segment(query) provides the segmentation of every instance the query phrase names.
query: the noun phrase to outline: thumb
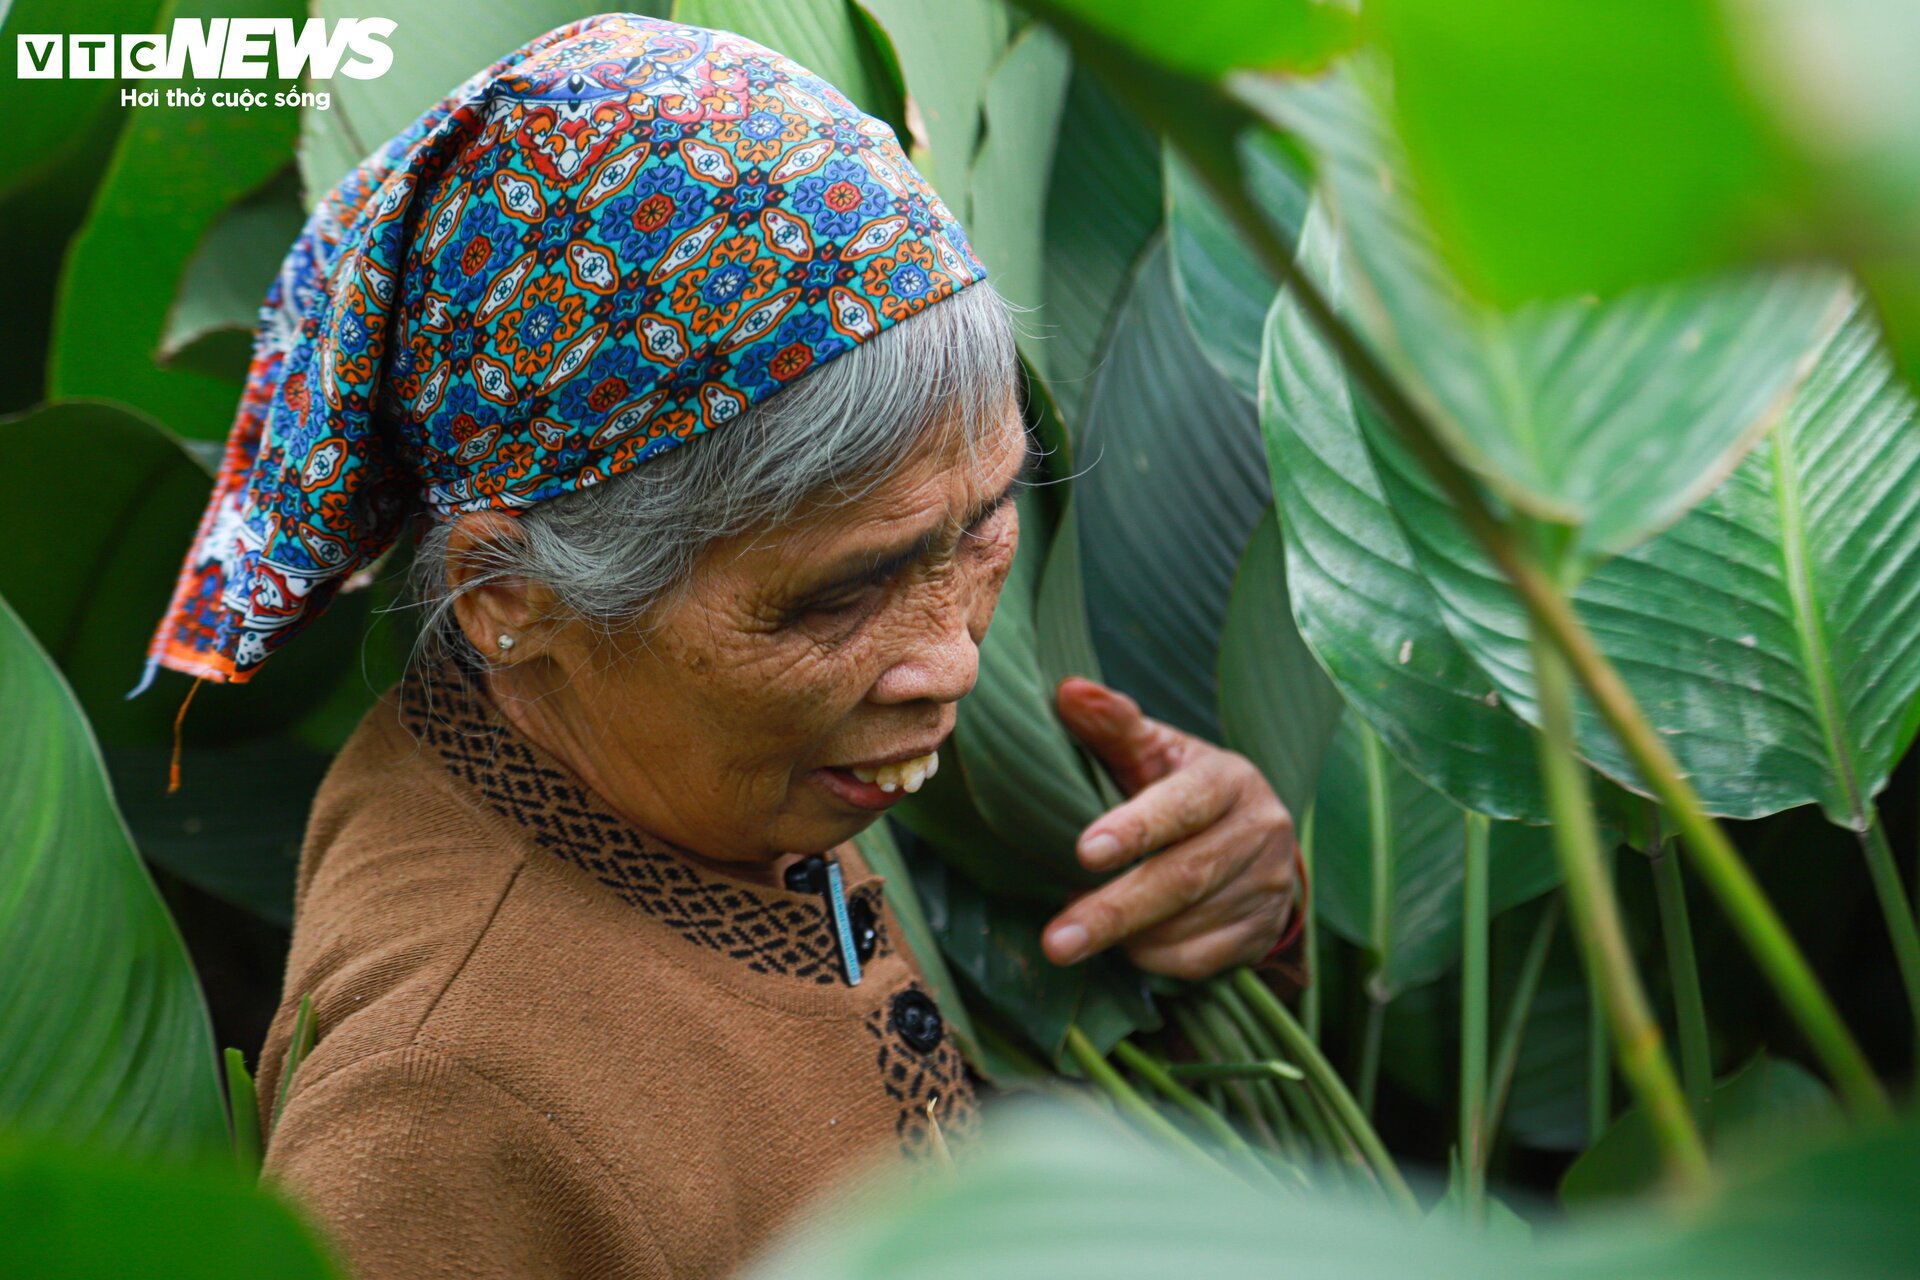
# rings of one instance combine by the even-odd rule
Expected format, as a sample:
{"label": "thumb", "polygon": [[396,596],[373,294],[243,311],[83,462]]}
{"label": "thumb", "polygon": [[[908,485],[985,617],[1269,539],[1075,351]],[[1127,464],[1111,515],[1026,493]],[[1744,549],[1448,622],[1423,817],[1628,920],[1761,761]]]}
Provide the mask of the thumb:
{"label": "thumb", "polygon": [[1145,716],[1136,700],[1085,677],[1067,677],[1056,688],[1056,708],[1069,730],[1100,757],[1122,788],[1130,795],[1171,771],[1178,759],[1173,730]]}

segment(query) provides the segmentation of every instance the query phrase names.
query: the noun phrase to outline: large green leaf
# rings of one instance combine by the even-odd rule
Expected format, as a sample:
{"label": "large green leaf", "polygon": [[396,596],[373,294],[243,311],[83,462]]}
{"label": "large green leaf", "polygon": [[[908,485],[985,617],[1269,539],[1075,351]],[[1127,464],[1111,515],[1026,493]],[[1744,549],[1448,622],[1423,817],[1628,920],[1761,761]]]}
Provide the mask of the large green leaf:
{"label": "large green leaf", "polygon": [[[100,397],[134,406],[188,439],[224,439],[232,426],[241,389],[237,383],[186,368],[164,368],[155,361],[181,274],[206,228],[232,201],[266,182],[286,160],[298,121],[291,111],[242,112],[209,105],[198,107],[145,106],[131,111],[85,228],[71,245],[64,270],[50,358],[49,393],[55,398]],[[165,9],[164,18],[282,17],[305,19],[305,6],[292,0],[176,0]]]}
{"label": "large green leaf", "polygon": [[[120,114],[118,99],[122,84],[116,77],[77,77],[69,73],[59,78],[29,78],[13,75],[0,80],[0,114],[11,123],[0,137],[0,199],[40,179],[87,143],[98,118]],[[66,34],[71,31],[137,33],[153,28],[160,0],[96,0],[86,8],[83,22],[68,0],[19,0],[10,8],[0,4],[0,20],[5,20],[12,53],[20,33],[55,35],[64,67]]]}
{"label": "large green leaf", "polygon": [[1920,1242],[1920,1224],[1910,1204],[1920,1185],[1920,1133],[1910,1124],[1881,1127],[1737,1173],[1720,1195],[1679,1217],[1664,1206],[1543,1229],[1531,1241],[1505,1230],[1475,1236],[1448,1220],[1422,1222],[1388,1210],[1375,1198],[1262,1190],[1224,1170],[1139,1141],[1062,1107],[1024,1099],[1008,1105],[1008,1120],[952,1178],[897,1180],[837,1206],[834,1217],[793,1233],[746,1275],[756,1280],[867,1280],[991,1275],[1001,1280],[1051,1280],[1063,1274],[1100,1276],[1107,1280],[1160,1280],[1169,1274],[1236,1280],[1282,1275],[1303,1280],[1416,1276],[1482,1280],[1489,1276],[1750,1280],[1755,1276],[1877,1277],[1907,1273]]}
{"label": "large green leaf", "polygon": [[[1262,370],[1261,418],[1286,546],[1289,593],[1299,630],[1348,700],[1417,775],[1461,804],[1497,817],[1536,818],[1544,813],[1530,732],[1498,699],[1495,685],[1447,629],[1438,601],[1386,499],[1358,420],[1359,409],[1341,368],[1288,293],[1278,299],[1268,320]],[[1339,250],[1323,211],[1315,210],[1302,237],[1302,265],[1337,301],[1341,296],[1334,263]]]}
{"label": "large green leaf", "polygon": [[[1751,1150],[1764,1143],[1778,1147],[1839,1127],[1842,1115],[1830,1092],[1818,1078],[1793,1062],[1773,1059],[1762,1054],[1712,1089],[1698,1118],[1705,1135],[1712,1140],[1716,1155],[1741,1146]],[[1561,1198],[1571,1206],[1650,1191],[1659,1185],[1661,1166],[1657,1141],[1644,1109],[1637,1106],[1622,1114],[1601,1138],[1569,1168],[1560,1186]]]}
{"label": "large green leaf", "polygon": [[[315,794],[333,756],[299,742],[272,737],[219,746],[200,746],[183,751],[180,790],[168,793],[170,750],[164,746],[106,747],[104,752],[116,798],[141,855],[197,887],[287,929],[292,925],[297,864]],[[234,777],[248,777],[245,787],[232,786]]]}
{"label": "large green leaf", "polygon": [[[1862,308],[1820,347],[1814,369],[1776,428],[1698,508],[1665,533],[1607,562],[1580,584],[1574,599],[1584,619],[1710,807],[1731,816],[1751,817],[1817,801],[1835,821],[1860,829],[1920,722],[1920,406],[1879,347],[1871,316]],[[1446,619],[1516,711],[1535,715],[1524,616],[1413,468],[1383,453],[1382,472],[1397,513],[1423,530],[1423,563],[1447,604]],[[1606,772],[1629,783],[1637,776],[1604,724],[1583,705],[1578,731],[1583,752]]]}
{"label": "large green leaf", "polygon": [[[211,490],[211,477],[174,437],[148,420],[110,404],[79,402],[48,406],[0,423],[0,439],[13,466],[37,482],[22,486],[0,516],[0,534],[12,551],[0,563],[0,589],[72,684],[95,732],[106,742],[166,742],[178,700],[155,696],[129,702],[124,695],[138,680],[148,641],[173,589],[174,579]],[[84,476],[89,501],[75,504],[71,484]]]}
{"label": "large green leaf", "polygon": [[[1266,318],[1280,283],[1178,152],[1167,150],[1165,164],[1168,240],[1174,280],[1185,318],[1207,360],[1247,398],[1257,397],[1261,342]],[[1297,158],[1275,134],[1255,130],[1241,137],[1238,148],[1250,193],[1275,230],[1290,243],[1296,241],[1308,211],[1308,180]]]}
{"label": "large green leaf", "polygon": [[[1056,693],[1063,680],[1073,675],[1105,684],[1091,632],[1084,596],[1084,574],[1078,511],[1069,497],[1054,533],[1035,597],[1035,655],[1046,687]],[[1116,807],[1126,799],[1096,751],[1074,737],[1076,748],[1104,810]]]}
{"label": "large green leaf", "polygon": [[[983,106],[985,129],[971,172],[972,208],[966,224],[969,240],[985,264],[997,293],[1020,308],[1037,308],[1045,301],[1045,237],[1050,175],[1058,143],[1072,61],[1064,43],[1046,27],[1032,23],[1012,42],[986,82]],[[1023,349],[1038,341],[1017,330]]]}
{"label": "large green leaf", "polygon": [[1754,232],[1793,184],[1786,150],[1742,80],[1723,14],[1747,7],[1664,0],[1621,0],[1605,5],[1540,5],[1521,0],[1486,0],[1466,7],[1441,0],[1384,0],[1372,9],[1394,62],[1401,117],[1427,193],[1462,259],[1474,264],[1487,288],[1513,299],[1602,291],[1726,265],[1754,247]]}
{"label": "large green leaf", "polygon": [[[1500,1132],[1521,1145],[1552,1151],[1579,1152],[1588,1142],[1587,1127],[1592,998],[1582,963],[1570,930],[1562,928],[1554,936],[1524,1028]],[[1494,924],[1498,955],[1517,957],[1525,941],[1514,936],[1513,924],[1527,913],[1518,911]],[[1495,1008],[1504,1011],[1512,997],[1511,973],[1497,968],[1494,972]]]}
{"label": "large green leaf", "polygon": [[164,1276],[171,1280],[324,1280],[348,1273],[302,1210],[268,1187],[256,1187],[235,1173],[230,1159],[192,1164],[132,1162],[117,1153],[25,1140],[18,1135],[0,1134],[0,1218],[8,1227],[0,1236],[0,1274],[37,1280],[103,1280],[107,1277]]}
{"label": "large green leaf", "polygon": [[1324,758],[1345,706],[1337,690],[1320,667],[1295,626],[1288,597],[1283,537],[1276,509],[1259,523],[1237,570],[1222,631],[1218,672],[1219,712],[1224,744],[1247,755],[1260,769],[1296,819],[1303,819],[1312,805]]}
{"label": "large green leaf", "polygon": [[927,175],[957,218],[970,226],[971,208],[970,177],[980,143],[982,100],[1010,39],[1009,10],[997,0],[944,0],[936,19],[925,7],[910,0],[855,0],[887,34],[904,79],[911,110],[909,117],[925,135]]}
{"label": "large green leaf", "polygon": [[1164,242],[1158,240],[1141,263],[1131,291],[1116,317],[1077,438],[1075,494],[1088,613],[1102,668],[1110,682],[1138,699],[1146,713],[1210,740],[1218,740],[1216,669],[1227,605],[1240,555],[1271,502],[1255,408],[1209,365],[1182,318]]}
{"label": "large green leaf", "polygon": [[[1461,948],[1464,835],[1464,811],[1395,761],[1377,736],[1351,715],[1343,717],[1325,761],[1315,804],[1315,908],[1331,929],[1368,950],[1373,964],[1369,985],[1376,999],[1389,999],[1399,990],[1435,979],[1455,963]],[[1559,870],[1547,828],[1506,822],[1493,824],[1489,853],[1489,907],[1496,914],[1548,891],[1559,881]]]}
{"label": "large green leaf", "polygon": [[1343,240],[1344,308],[1459,456],[1521,511],[1575,528],[1571,550],[1582,564],[1623,549],[1675,520],[1709,490],[1770,423],[1810,364],[1810,353],[1842,318],[1845,284],[1833,271],[1779,270],[1639,289],[1607,303],[1588,298],[1528,305],[1506,313],[1475,303],[1443,265],[1433,233],[1419,215],[1405,161],[1369,94],[1384,93],[1358,70],[1274,98],[1275,113],[1305,138],[1317,156]]}
{"label": "large green leaf", "polygon": [[1025,346],[1028,359],[1042,378],[1075,440],[1079,438],[1082,410],[1094,373],[1103,358],[1103,341],[1111,318],[1122,304],[1134,267],[1161,221],[1162,203],[1158,140],[1110,92],[1083,69],[1076,67],[1070,81],[1048,190],[1044,263],[1044,305],[1028,321],[1041,337]]}
{"label": "large green leaf", "polygon": [[114,803],[100,754],[72,692],[16,614],[0,599],[0,719],[8,728],[0,759],[0,969],[11,976],[0,999],[0,1118],[19,1128],[176,1156],[224,1149],[228,1134],[209,1018],[184,945],[131,841]]}
{"label": "large green leaf", "polygon": [[1356,31],[1354,15],[1347,7],[1315,0],[1198,0],[1175,6],[1148,0],[1049,0],[1038,8],[1086,27],[1124,45],[1152,63],[1207,80],[1238,68],[1298,71],[1316,69],[1353,42]]}
{"label": "large green leaf", "polygon": [[[139,415],[106,403],[57,403],[0,423],[0,439],[13,466],[42,482],[23,486],[0,514],[0,537],[13,551],[0,562],[0,587],[71,682],[94,729],[108,745],[170,745],[174,716],[190,685],[168,672],[147,694],[129,702],[124,695],[138,682],[147,649],[211,490],[211,476],[177,438]],[[372,593],[343,593],[303,643],[288,652],[285,669],[268,671],[245,686],[203,687],[196,696],[184,737],[189,747],[281,732],[334,696],[352,700],[354,721],[375,696],[362,664],[382,688],[398,675],[391,635],[366,645]],[[75,503],[73,484],[84,476],[88,501]]]}
{"label": "large green leaf", "polygon": [[208,229],[185,269],[165,327],[158,355],[162,363],[175,364],[243,382],[251,363],[252,342],[262,302],[289,248],[301,233],[306,218],[296,170],[289,164],[264,187],[228,208]]}

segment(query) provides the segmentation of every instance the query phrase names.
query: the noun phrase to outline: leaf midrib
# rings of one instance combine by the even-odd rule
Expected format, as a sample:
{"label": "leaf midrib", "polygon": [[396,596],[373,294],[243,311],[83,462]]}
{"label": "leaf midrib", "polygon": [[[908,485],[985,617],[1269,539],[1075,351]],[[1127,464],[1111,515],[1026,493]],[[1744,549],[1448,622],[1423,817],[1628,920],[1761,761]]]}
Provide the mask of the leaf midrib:
{"label": "leaf midrib", "polygon": [[1815,716],[1827,745],[1831,763],[1855,829],[1864,830],[1868,822],[1858,785],[1855,764],[1840,721],[1838,692],[1833,683],[1828,642],[1809,563],[1801,501],[1799,473],[1793,453],[1792,424],[1784,422],[1775,427],[1772,457],[1776,503],[1781,530],[1782,562],[1795,634],[1805,663]]}

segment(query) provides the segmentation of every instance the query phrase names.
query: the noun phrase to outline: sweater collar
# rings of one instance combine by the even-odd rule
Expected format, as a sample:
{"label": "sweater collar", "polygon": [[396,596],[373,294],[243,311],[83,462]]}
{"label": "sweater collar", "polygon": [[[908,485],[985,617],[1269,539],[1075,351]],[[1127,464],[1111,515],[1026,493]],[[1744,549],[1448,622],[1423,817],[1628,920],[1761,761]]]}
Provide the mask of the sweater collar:
{"label": "sweater collar", "polygon": [[[838,928],[825,896],[725,876],[672,844],[634,827],[573,771],[520,732],[496,707],[473,670],[453,662],[411,670],[401,684],[401,722],[436,757],[458,787],[469,789],[540,848],[578,868],[611,893],[693,945],[721,955],[756,973],[821,986],[845,983]],[[875,931],[863,962],[892,952],[880,899],[881,878],[850,859],[844,863],[846,903],[858,926]]]}

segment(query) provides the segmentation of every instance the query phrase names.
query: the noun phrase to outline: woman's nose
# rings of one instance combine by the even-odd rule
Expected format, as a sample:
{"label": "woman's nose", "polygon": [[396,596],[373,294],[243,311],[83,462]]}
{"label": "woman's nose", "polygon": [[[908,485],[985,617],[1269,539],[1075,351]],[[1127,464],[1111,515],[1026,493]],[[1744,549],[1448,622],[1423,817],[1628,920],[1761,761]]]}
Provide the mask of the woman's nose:
{"label": "woman's nose", "polygon": [[872,700],[889,704],[924,700],[940,703],[955,702],[972,690],[978,679],[979,653],[971,620],[974,612],[970,584],[953,583],[928,609],[908,617],[909,633],[903,636],[902,656],[879,677]]}

